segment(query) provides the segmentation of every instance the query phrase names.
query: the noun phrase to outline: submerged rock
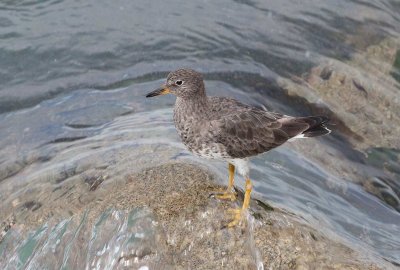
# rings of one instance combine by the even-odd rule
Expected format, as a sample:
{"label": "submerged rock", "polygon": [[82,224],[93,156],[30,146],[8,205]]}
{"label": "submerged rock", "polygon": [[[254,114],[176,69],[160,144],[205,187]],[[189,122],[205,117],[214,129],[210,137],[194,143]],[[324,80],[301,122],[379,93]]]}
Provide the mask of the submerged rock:
{"label": "submerged rock", "polygon": [[345,63],[332,59],[325,60],[305,74],[300,78],[294,78],[294,82],[280,78],[279,83],[287,92],[289,96],[297,96],[305,99],[308,104],[313,104],[313,110],[317,113],[329,113],[335,124],[335,129],[345,135],[356,148],[362,150],[371,146],[393,148],[400,149],[400,143],[398,136],[400,129],[400,111],[399,84],[393,76],[396,72],[397,53],[400,49],[400,40],[386,39],[379,44],[368,47],[365,52],[354,54],[352,59]]}
{"label": "submerged rock", "polygon": [[[390,165],[397,162],[399,158],[400,141],[398,137],[400,133],[400,101],[398,76],[399,72],[400,39],[387,38],[377,44],[364,48],[362,52],[356,53],[347,61],[343,62],[333,59],[324,59],[307,73],[289,80],[282,78],[278,79],[278,83],[289,97],[303,103],[304,107],[308,107],[312,114],[322,114],[331,117],[332,134],[323,139],[331,143],[321,143],[318,139],[293,144],[290,146],[318,163],[323,164],[325,169],[342,178],[362,185],[366,191],[376,196],[388,205],[398,211],[400,202],[397,182],[399,171],[396,166]],[[370,158],[382,149],[393,154],[389,156],[382,156],[383,166],[377,164]]]}
{"label": "submerged rock", "polygon": [[[239,202],[220,201],[209,195],[224,188],[213,183],[213,175],[195,165],[180,163],[171,163],[143,170],[127,177],[123,182],[109,189],[105,195],[90,203],[77,214],[69,219],[57,221],[50,219],[35,232],[31,232],[24,239],[21,227],[15,224],[7,232],[0,246],[0,264],[3,268],[10,263],[16,266],[36,268],[58,268],[63,266],[69,268],[152,269],[378,269],[376,265],[364,261],[358,253],[343,244],[330,239],[314,229],[302,223],[300,218],[290,213],[269,206],[257,200],[252,200],[250,212],[245,222],[240,226],[233,228],[225,227],[231,218],[227,213],[228,208],[239,207]],[[25,252],[25,257],[16,256]]]}

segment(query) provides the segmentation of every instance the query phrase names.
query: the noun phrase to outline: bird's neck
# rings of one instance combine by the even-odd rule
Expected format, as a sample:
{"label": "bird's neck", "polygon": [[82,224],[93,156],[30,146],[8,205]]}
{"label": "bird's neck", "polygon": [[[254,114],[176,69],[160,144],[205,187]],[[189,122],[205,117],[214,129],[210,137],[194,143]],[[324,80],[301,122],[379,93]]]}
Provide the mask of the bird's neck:
{"label": "bird's neck", "polygon": [[198,96],[189,98],[189,99],[179,97],[178,96],[176,101],[175,108],[176,109],[184,111],[188,114],[190,114],[194,116],[201,116],[203,117],[208,113],[209,109],[209,104],[208,97],[205,95],[200,95]]}

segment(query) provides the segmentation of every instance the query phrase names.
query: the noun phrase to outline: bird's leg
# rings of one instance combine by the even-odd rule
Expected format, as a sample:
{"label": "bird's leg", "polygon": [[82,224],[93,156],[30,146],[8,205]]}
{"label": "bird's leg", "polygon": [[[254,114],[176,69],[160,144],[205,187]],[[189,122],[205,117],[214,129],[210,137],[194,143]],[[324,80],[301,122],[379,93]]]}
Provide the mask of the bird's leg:
{"label": "bird's leg", "polygon": [[243,212],[249,208],[251,191],[252,191],[252,184],[250,179],[246,177],[245,191],[243,204],[241,209],[231,209],[227,211],[232,212],[230,213],[234,214],[234,218],[228,225],[228,227],[233,227],[237,225],[240,221],[242,217]]}
{"label": "bird's leg", "polygon": [[233,164],[229,163],[229,181],[227,189],[224,193],[216,195],[217,198],[220,199],[229,199],[233,202],[236,198],[234,190],[234,177],[235,167]]}

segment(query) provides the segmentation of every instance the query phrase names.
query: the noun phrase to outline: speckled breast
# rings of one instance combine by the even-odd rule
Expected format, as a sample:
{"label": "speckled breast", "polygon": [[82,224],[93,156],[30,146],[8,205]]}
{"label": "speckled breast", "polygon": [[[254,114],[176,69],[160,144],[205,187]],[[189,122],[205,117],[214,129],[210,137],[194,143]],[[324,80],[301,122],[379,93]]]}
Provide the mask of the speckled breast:
{"label": "speckled breast", "polygon": [[174,111],[174,121],[176,129],[183,143],[187,148],[188,150],[197,155],[204,158],[219,159],[231,158],[227,153],[225,148],[222,144],[215,142],[215,135],[210,127],[209,123],[207,121],[198,119],[197,117],[189,113],[183,114],[180,110],[175,108]]}

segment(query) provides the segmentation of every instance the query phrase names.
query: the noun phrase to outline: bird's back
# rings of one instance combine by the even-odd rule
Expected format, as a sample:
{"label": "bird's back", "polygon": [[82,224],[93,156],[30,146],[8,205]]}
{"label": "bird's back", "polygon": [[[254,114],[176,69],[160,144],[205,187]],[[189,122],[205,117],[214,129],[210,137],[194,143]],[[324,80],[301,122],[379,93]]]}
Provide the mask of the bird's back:
{"label": "bird's back", "polygon": [[182,117],[183,111],[176,111],[175,123],[183,142],[191,151],[202,156],[217,158],[244,158],[256,155],[270,150],[282,144],[292,138],[302,134],[306,137],[311,137],[330,133],[324,126],[328,119],[320,116],[304,117],[291,117],[276,113],[270,112],[241,103],[234,99],[222,97],[208,97],[207,108],[201,111],[187,110]]}

